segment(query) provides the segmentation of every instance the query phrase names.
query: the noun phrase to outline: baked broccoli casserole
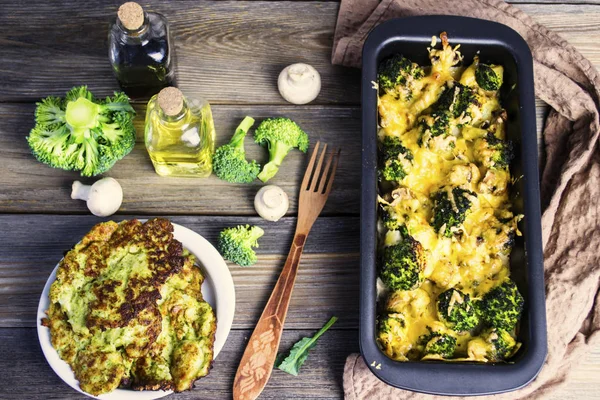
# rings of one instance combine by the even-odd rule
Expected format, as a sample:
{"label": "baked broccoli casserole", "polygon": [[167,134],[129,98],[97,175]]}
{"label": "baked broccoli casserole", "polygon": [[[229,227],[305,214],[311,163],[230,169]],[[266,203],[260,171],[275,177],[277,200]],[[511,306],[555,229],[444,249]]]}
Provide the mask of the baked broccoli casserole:
{"label": "baked broccoli casserole", "polygon": [[461,66],[463,59],[458,46],[450,47],[446,34],[441,33],[441,49],[434,38],[429,49],[430,67],[419,66],[398,53],[380,62],[377,79],[379,122],[379,178],[380,182],[379,257],[380,310],[377,323],[377,340],[381,349],[393,360],[445,359],[495,362],[508,359],[519,349],[516,333],[524,301],[515,284],[509,277],[509,258],[515,237],[520,234],[517,225],[522,216],[512,213],[509,192],[511,181],[509,166],[513,155],[511,142],[506,139],[507,114],[500,104],[499,93],[503,80],[503,66],[483,64],[476,56],[470,67]]}
{"label": "baked broccoli casserole", "polygon": [[168,220],[158,218],[142,223],[136,220],[100,223],[92,228],[74,248],[67,253],[57,269],[56,279],[50,290],[50,306],[43,324],[49,327],[52,344],[61,358],[71,366],[82,390],[93,395],[107,393],[119,387],[137,390],[168,390],[182,391],[191,388],[195,380],[208,374],[213,358],[213,347],[216,328],[216,317],[210,305],[203,300],[201,288],[204,279],[191,254],[173,236],[173,226]]}

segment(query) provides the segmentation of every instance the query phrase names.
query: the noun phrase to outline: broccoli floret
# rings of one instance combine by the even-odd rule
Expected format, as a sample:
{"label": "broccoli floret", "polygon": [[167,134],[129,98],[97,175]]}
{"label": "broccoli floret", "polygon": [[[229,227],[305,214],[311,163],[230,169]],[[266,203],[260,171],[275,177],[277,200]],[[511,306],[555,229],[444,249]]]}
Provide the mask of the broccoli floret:
{"label": "broccoli floret", "polygon": [[488,132],[486,136],[475,141],[473,151],[475,159],[482,165],[485,167],[495,169],[507,169],[514,157],[514,151],[512,141],[505,141],[498,138],[492,132]]}
{"label": "broccoli floret", "polygon": [[219,251],[224,258],[241,266],[249,266],[256,263],[257,257],[253,248],[258,246],[258,239],[264,235],[263,229],[257,226],[244,225],[240,225],[235,227],[227,228],[220,232],[218,240],[218,247]]}
{"label": "broccoli floret", "polygon": [[397,159],[385,160],[383,169],[381,171],[381,176],[384,180],[389,181],[401,181],[407,174],[404,169],[403,163]]}
{"label": "broccoli floret", "polygon": [[404,316],[400,313],[389,312],[389,313],[379,316],[377,326],[377,342],[385,353],[393,357],[403,357],[403,355],[398,347],[406,340],[407,334],[407,326]]}
{"label": "broccoli floret", "polygon": [[389,230],[400,230],[404,225],[398,220],[394,211],[392,207],[386,207],[382,212],[382,221],[385,227]]}
{"label": "broccoli floret", "polygon": [[382,267],[380,272],[380,276],[383,282],[392,290],[412,290],[418,287],[424,279],[423,272],[425,265],[424,249],[420,243],[409,235],[405,235],[400,243],[390,246],[384,248],[382,256]]}
{"label": "broccoli floret", "polygon": [[447,110],[438,110],[433,112],[429,115],[424,115],[420,117],[419,122],[421,129],[422,134],[429,130],[432,136],[434,137],[449,133],[450,121],[453,115]]}
{"label": "broccoli floret", "polygon": [[245,157],[244,141],[247,132],[254,123],[254,119],[250,117],[246,117],[237,128],[230,142],[218,148],[215,153],[213,159],[213,169],[217,177],[231,183],[250,183],[256,178],[260,170],[259,164],[255,161],[248,162]]}
{"label": "broccoli floret", "polygon": [[495,91],[499,89],[502,84],[502,77],[493,70],[491,66],[485,64],[479,63],[475,71],[475,78],[478,86],[487,91]]}
{"label": "broccoli floret", "polygon": [[454,81],[449,81],[443,89],[443,91],[436,103],[432,105],[430,114],[426,114],[419,117],[419,124],[421,136],[418,143],[421,147],[425,138],[449,135],[453,124],[452,121],[455,118],[461,118],[457,123],[459,127],[470,121],[471,117],[470,108],[479,104],[475,92],[470,88]]}
{"label": "broccoli floret", "polygon": [[412,152],[410,150],[403,146],[401,141],[398,137],[390,136],[386,136],[382,142],[383,167],[381,170],[381,177],[387,181],[400,181],[407,175],[407,171],[413,158]]}
{"label": "broccoli floret", "polygon": [[386,59],[379,64],[377,76],[378,85],[381,91],[397,97],[400,95],[399,86],[404,86],[403,92],[407,101],[412,98],[412,91],[409,87],[413,81],[424,77],[424,70],[417,64],[412,62],[408,59],[401,55],[397,54]]}
{"label": "broccoli floret", "polygon": [[293,121],[287,118],[269,118],[262,122],[255,131],[254,138],[257,143],[268,147],[269,151],[269,161],[263,168],[258,177],[261,181],[266,182],[270,179],[275,176],[283,160],[291,149],[296,148],[305,153],[307,152],[309,145],[309,139],[307,134]]}
{"label": "broccoli floret", "polygon": [[402,336],[403,332],[406,327],[406,323],[405,319],[403,315],[399,313],[389,313],[379,317],[378,324],[378,330],[380,334],[388,334],[394,336]]}
{"label": "broccoli floret", "polygon": [[468,344],[467,348],[469,356],[479,360],[484,358],[488,360],[488,361],[497,362],[505,360],[509,358],[515,353],[519,346],[514,337],[506,330],[494,328],[487,328],[481,332],[479,336],[472,339]]}
{"label": "broccoli floret", "polygon": [[400,229],[401,225],[399,221],[395,218],[395,214],[388,209],[384,209],[382,212],[382,221],[385,227],[389,230],[396,230]]}
{"label": "broccoli floret", "polygon": [[463,332],[473,330],[479,323],[479,317],[477,311],[472,302],[469,295],[462,292],[456,289],[450,289],[438,295],[437,310],[439,319],[448,327],[458,332]]}
{"label": "broccoli floret", "polygon": [[468,196],[477,196],[474,192],[459,187],[455,187],[451,190],[452,200],[449,197],[450,192],[446,189],[440,190],[433,195],[433,214],[432,225],[436,231],[447,237],[452,237],[457,228],[463,223],[470,208],[472,203]]}
{"label": "broccoli floret", "polygon": [[407,228],[405,224],[406,218],[398,215],[395,210],[393,206],[388,206],[383,209],[381,214],[383,224],[385,228],[391,231],[400,231],[401,236],[405,237],[409,234]]}
{"label": "broccoli floret", "polygon": [[509,331],[513,330],[516,326],[520,318],[524,304],[524,300],[516,285],[512,280],[506,279],[503,283],[497,286],[484,295],[481,306],[482,316],[486,324],[492,327],[502,329]]}
{"label": "broccoli floret", "polygon": [[455,81],[448,81],[443,91],[438,100],[433,107],[434,112],[438,113],[442,113],[445,111],[449,111],[453,117],[458,118],[464,115],[469,116],[469,108],[473,105],[478,105],[478,101],[474,90]]}
{"label": "broccoli floret", "polygon": [[454,354],[456,349],[457,341],[455,337],[448,334],[437,332],[431,332],[429,335],[425,335],[420,338],[419,341],[424,348],[424,353],[427,354],[439,355],[444,358],[451,358]]}
{"label": "broccoli floret", "polygon": [[517,224],[519,220],[519,217],[513,217],[512,212],[506,211],[510,217],[504,218],[501,215],[489,220],[488,228],[481,233],[478,240],[487,243],[490,248],[499,253],[497,254],[509,255],[515,243],[517,232]]}
{"label": "broccoli floret", "polygon": [[412,160],[413,158],[412,154],[409,149],[403,146],[401,139],[395,136],[385,136],[381,144],[381,149],[384,160],[385,159],[397,158],[399,154],[406,154],[406,159]]}
{"label": "broccoli floret", "polygon": [[95,99],[85,86],[74,88],[67,93],[64,100],[56,97],[47,97],[37,104],[35,114],[36,124],[26,139],[34,155],[38,160],[55,168],[80,171],[82,176],[94,176],[105,172],[133,149],[135,142],[135,130],[133,124],[134,111],[125,93],[115,92],[115,96],[100,100]]}
{"label": "broccoli floret", "polygon": [[515,340],[507,330],[492,328],[491,329],[487,329],[481,333],[480,337],[488,344],[486,356],[489,360],[495,362],[504,360],[511,356],[517,344]]}

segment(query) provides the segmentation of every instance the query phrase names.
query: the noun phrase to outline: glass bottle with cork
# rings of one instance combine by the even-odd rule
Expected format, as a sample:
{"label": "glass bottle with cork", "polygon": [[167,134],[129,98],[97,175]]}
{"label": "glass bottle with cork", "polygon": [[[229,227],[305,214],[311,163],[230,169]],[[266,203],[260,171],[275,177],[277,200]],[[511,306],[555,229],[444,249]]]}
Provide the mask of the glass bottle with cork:
{"label": "glass bottle with cork", "polygon": [[163,15],[153,12],[145,12],[140,5],[134,2],[126,2],[119,8],[116,19],[111,25],[109,31],[109,56],[114,73],[123,91],[132,98],[149,98],[165,87],[176,85],[175,76],[175,60],[168,22]]}
{"label": "glass bottle with cork", "polygon": [[148,101],[145,124],[145,144],[157,174],[163,176],[196,177],[208,177],[212,171],[212,160],[215,144],[215,130],[210,105],[205,100],[186,98],[179,89],[172,87],[163,89]]}

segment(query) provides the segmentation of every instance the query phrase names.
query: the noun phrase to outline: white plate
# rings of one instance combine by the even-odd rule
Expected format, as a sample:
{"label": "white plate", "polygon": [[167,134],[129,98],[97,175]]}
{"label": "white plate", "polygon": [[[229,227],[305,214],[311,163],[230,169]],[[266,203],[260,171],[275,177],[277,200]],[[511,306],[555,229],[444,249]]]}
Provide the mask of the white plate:
{"label": "white plate", "polygon": [[[205,299],[215,310],[217,318],[217,327],[214,346],[214,355],[215,359],[224,345],[232,325],[235,308],[235,293],[233,281],[227,265],[216,249],[205,239],[194,231],[173,223],[174,229],[174,238],[181,242],[186,249],[195,255],[201,267],[205,280],[202,286],[202,293]],[[57,265],[52,272],[45,286],[39,302],[37,318],[37,331],[42,350],[50,366],[63,381],[77,391],[90,397],[105,400],[149,400],[161,398],[173,392],[171,391],[138,391],[119,389],[112,392],[95,397],[82,391],[69,365],[61,359],[51,343],[50,330],[41,324],[42,318],[46,317],[45,311],[49,308],[49,288],[56,278]]]}

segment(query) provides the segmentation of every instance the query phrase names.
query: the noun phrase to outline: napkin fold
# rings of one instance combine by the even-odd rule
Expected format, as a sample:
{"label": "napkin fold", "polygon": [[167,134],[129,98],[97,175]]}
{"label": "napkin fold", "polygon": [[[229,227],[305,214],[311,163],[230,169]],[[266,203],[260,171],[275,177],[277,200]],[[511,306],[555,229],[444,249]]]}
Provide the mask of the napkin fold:
{"label": "napkin fold", "polygon": [[[528,399],[545,397],[566,382],[576,363],[581,360],[591,347],[600,343],[600,297],[599,292],[600,262],[600,156],[598,149],[600,130],[599,118],[600,76],[592,64],[564,39],[535,22],[519,9],[499,0],[457,0],[452,2],[452,7],[442,7],[438,0],[342,0],[335,33],[332,60],[333,64],[360,67],[363,42],[375,26],[391,18],[419,15],[448,14],[480,18],[502,23],[517,31],[529,43],[534,59],[535,91],[537,96],[552,107],[543,128],[545,161],[541,170],[542,220],[548,332],[548,357],[540,374],[531,384],[517,391],[499,395],[483,397],[498,399]],[[375,377],[358,354],[352,354],[347,359],[344,372],[344,391],[347,399],[432,399],[444,397],[409,392],[388,386]]]}

